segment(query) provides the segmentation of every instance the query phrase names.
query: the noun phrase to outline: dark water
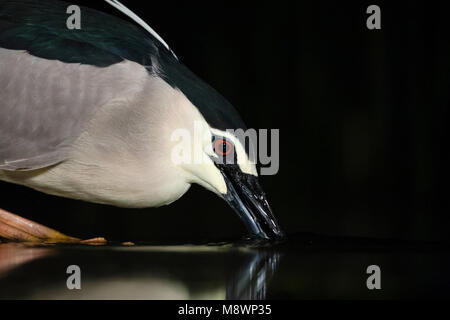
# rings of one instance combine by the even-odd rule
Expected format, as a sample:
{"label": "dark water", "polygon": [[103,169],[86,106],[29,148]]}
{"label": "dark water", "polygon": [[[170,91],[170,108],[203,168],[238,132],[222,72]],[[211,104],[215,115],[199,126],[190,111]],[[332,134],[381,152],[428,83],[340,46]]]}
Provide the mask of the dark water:
{"label": "dark water", "polygon": [[[112,245],[104,246],[30,246],[8,243],[0,244],[0,299],[314,299],[319,298],[358,299],[411,298],[450,297],[450,281],[447,275],[450,265],[450,258],[448,246],[430,243],[418,243],[390,240],[380,240],[356,238],[328,237],[309,234],[294,234],[287,242],[271,246],[251,242],[183,245],[179,244],[145,244],[133,246]],[[66,286],[67,277],[66,270],[69,265],[78,265],[81,270],[81,290],[68,290]],[[381,290],[368,290],[366,284],[367,277],[366,268],[374,264],[381,268]]]}

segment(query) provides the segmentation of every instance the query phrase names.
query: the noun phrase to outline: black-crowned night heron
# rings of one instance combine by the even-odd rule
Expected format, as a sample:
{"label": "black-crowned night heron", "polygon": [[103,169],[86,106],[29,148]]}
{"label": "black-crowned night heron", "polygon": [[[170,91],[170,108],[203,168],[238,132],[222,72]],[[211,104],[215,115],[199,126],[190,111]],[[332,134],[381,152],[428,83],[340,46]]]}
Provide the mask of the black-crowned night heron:
{"label": "black-crowned night heron", "polygon": [[[105,0],[133,19],[136,25],[89,8],[81,8],[81,30],[67,28],[67,9],[70,4],[54,0],[0,0],[0,180],[23,185],[49,194],[98,203],[137,208],[166,205],[180,198],[189,188],[192,183],[196,183],[217,194],[228,202],[241,218],[252,235],[260,238],[275,239],[283,236],[259,183],[255,164],[249,159],[248,150],[242,141],[226,129],[245,129],[245,125],[232,105],[211,87],[197,77],[181,63],[163,40],[138,17],[118,1]],[[29,240],[54,242],[75,240],[57,232],[8,212],[0,210],[0,237],[18,240]],[[194,157],[203,161],[174,161],[174,151],[182,143],[185,150],[192,150]],[[176,132],[189,133],[190,139],[173,139]],[[232,153],[234,162],[226,158]]]}

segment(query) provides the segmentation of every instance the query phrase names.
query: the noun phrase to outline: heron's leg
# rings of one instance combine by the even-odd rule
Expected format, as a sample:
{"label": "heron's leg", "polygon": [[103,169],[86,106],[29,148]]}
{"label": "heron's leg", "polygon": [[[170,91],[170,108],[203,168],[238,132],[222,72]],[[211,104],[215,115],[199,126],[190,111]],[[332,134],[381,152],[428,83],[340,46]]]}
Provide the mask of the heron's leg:
{"label": "heron's leg", "polygon": [[10,241],[22,242],[45,243],[74,243],[97,244],[103,244],[107,242],[104,238],[97,238],[86,240],[81,240],[77,238],[71,237],[52,229],[4,210],[0,208],[0,237]]}

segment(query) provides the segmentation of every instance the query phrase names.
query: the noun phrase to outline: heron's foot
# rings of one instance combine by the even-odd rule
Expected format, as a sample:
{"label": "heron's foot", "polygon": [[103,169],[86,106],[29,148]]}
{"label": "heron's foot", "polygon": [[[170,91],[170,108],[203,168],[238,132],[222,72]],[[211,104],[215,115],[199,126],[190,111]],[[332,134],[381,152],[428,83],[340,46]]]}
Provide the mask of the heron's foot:
{"label": "heron's foot", "polygon": [[40,244],[55,244],[59,243],[74,244],[102,245],[107,243],[106,239],[100,237],[86,240],[82,240],[74,237],[68,236],[53,229],[47,227],[40,224],[11,213],[0,208],[0,237],[9,241],[20,242],[26,242]]}

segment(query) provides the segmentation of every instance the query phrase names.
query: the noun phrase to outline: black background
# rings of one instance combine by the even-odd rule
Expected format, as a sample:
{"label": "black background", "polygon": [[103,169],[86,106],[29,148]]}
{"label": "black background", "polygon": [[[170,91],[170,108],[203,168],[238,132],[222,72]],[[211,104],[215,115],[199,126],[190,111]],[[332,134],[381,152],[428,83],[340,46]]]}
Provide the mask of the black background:
{"label": "black background", "polygon": [[[450,158],[448,140],[450,65],[450,34],[448,26],[448,7],[439,2],[399,1],[384,3],[329,1],[259,1],[255,2],[227,1],[167,2],[121,1],[144,19],[165,39],[183,63],[223,94],[240,112],[249,128],[280,128],[280,172],[274,176],[263,176],[261,180],[280,224],[288,233],[307,232],[337,235],[426,240],[450,239],[448,229],[450,218],[447,186]],[[224,202],[212,193],[194,185],[180,200],[166,207],[137,210],[116,208],[49,196],[26,188],[0,182],[1,207],[78,237],[104,236],[114,240],[142,240],[177,239],[181,240],[239,238],[245,231],[238,218]],[[368,30],[366,26],[366,9],[371,3],[381,6],[382,30]],[[120,13],[102,1],[73,1],[82,4],[123,17]]]}

